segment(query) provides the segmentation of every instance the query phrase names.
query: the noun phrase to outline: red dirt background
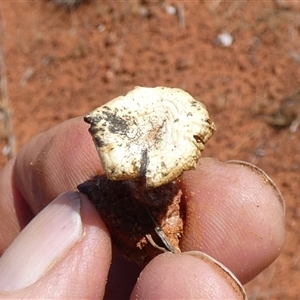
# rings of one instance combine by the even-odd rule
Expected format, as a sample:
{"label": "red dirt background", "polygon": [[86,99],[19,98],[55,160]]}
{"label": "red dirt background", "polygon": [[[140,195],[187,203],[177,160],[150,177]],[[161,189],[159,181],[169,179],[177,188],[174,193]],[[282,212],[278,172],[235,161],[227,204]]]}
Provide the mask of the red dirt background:
{"label": "red dirt background", "polygon": [[[296,299],[300,293],[299,253],[300,245],[299,227],[300,209],[298,205],[300,190],[300,128],[292,130],[288,127],[277,129],[271,123],[288,125],[293,121],[300,120],[300,60],[300,2],[288,0],[249,1],[145,1],[91,1],[81,4],[77,9],[58,6],[52,2],[42,1],[0,1],[1,20],[0,29],[2,34],[1,43],[7,74],[9,106],[17,150],[33,136],[69,118],[85,114],[101,104],[132,89],[135,85],[148,86],[160,85],[183,88],[208,106],[211,116],[217,127],[217,131],[204,152],[204,156],[216,156],[221,160],[240,159],[256,164],[268,173],[281,189],[286,201],[287,229],[288,233],[286,245],[282,254],[270,267],[245,287],[250,299]],[[218,35],[227,31],[233,38],[232,44],[227,47],[218,42]],[[7,128],[0,122],[1,149],[6,145]],[[1,154],[1,166],[8,159],[5,155]],[[287,103],[282,111],[278,113],[282,103]],[[290,96],[289,102],[283,102]]]}

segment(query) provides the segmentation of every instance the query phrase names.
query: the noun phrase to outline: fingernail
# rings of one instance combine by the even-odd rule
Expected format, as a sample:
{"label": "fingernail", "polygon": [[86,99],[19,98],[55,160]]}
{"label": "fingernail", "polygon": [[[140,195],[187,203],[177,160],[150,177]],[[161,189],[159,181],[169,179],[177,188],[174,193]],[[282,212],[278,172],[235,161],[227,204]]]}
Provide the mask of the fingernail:
{"label": "fingernail", "polygon": [[236,160],[231,160],[226,162],[229,163],[234,164],[249,168],[251,170],[261,177],[261,178],[265,184],[269,185],[273,190],[282,206],[285,213],[285,202],[283,197],[281,193],[276,185],[270,177],[262,170],[256,166],[250,163],[242,161]]}
{"label": "fingernail", "polygon": [[242,285],[233,273],[227,268],[219,262],[210,256],[202,252],[198,251],[190,251],[188,252],[184,252],[181,254],[185,255],[189,255],[200,259],[211,266],[223,278],[232,289],[234,294],[236,295],[238,299],[241,299],[246,300],[247,296],[243,286]]}
{"label": "fingernail", "polygon": [[83,227],[80,212],[80,197],[78,193],[69,192],[61,195],[52,202],[39,213],[22,231],[9,247],[0,259],[0,291],[13,291],[21,289],[33,284],[44,275],[82,238],[83,232]]}

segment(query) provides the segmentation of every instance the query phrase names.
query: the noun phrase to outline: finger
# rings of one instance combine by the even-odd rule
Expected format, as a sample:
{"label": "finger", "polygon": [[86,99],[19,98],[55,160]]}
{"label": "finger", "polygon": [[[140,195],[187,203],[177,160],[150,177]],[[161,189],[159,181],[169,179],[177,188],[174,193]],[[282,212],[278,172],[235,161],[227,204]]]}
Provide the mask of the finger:
{"label": "finger", "polygon": [[30,209],[27,203],[23,199],[22,197],[14,187],[12,180],[12,171],[14,160],[12,160],[4,166],[0,172],[0,221],[0,256],[13,240],[19,233],[21,229],[25,227],[28,222],[33,218],[33,214]]}
{"label": "finger", "polygon": [[215,261],[206,255],[200,252],[187,252],[189,253],[177,254],[165,253],[154,258],[143,270],[131,295],[131,299],[233,299],[246,299],[245,293],[241,285],[231,273]]}
{"label": "finger", "polygon": [[64,191],[75,190],[78,184],[88,179],[92,175],[102,172],[101,164],[89,133],[87,124],[83,122],[82,118],[76,118],[67,121],[49,130],[38,135],[29,141],[21,150],[16,159],[13,175],[17,187],[23,197],[27,202],[34,213],[38,212],[47,204]]}
{"label": "finger", "polygon": [[243,282],[249,281],[276,259],[282,248],[285,240],[284,209],[282,196],[267,175],[258,169],[245,163],[223,163],[213,159],[202,159],[199,168],[194,172],[185,173],[182,183],[186,200],[186,222],[182,244],[182,251],[199,250],[207,253],[225,265]]}
{"label": "finger", "polygon": [[24,229],[14,241],[0,259],[0,299],[14,298],[23,299],[96,299],[103,297],[111,256],[110,239],[106,228],[95,209],[84,195],[69,192],[61,195],[37,215]]}

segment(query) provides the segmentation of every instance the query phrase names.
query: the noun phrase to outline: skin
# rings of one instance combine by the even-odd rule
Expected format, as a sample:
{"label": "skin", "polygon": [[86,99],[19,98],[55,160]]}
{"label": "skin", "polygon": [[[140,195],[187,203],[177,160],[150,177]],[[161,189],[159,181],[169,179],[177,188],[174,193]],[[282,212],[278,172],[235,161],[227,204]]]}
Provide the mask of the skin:
{"label": "skin", "polygon": [[[277,258],[285,242],[284,211],[283,199],[275,186],[265,174],[253,167],[240,162],[226,163],[213,159],[201,159],[197,170],[185,173],[180,183],[183,189],[187,215],[187,220],[182,241],[182,254],[165,253],[154,258],[143,270],[122,258],[116,249],[112,249],[109,234],[99,215],[85,195],[73,192],[62,194],[67,191],[76,191],[76,186],[93,175],[104,173],[85,123],[79,117],[63,123],[35,137],[24,146],[15,159],[11,160],[0,172],[0,253],[5,253],[0,259],[0,288],[0,299],[14,298],[91,299],[180,299],[245,299],[245,295],[240,283],[244,284],[253,278]],[[60,233],[67,225],[60,226],[66,216],[72,216],[76,230],[70,229],[70,233],[74,232],[74,239],[70,242],[63,238],[59,243]],[[5,280],[14,268],[25,275],[19,279],[14,275],[8,284]],[[63,250],[53,258],[48,255],[56,247]],[[46,266],[40,275],[37,269],[39,263]],[[73,210],[78,212],[78,218],[73,218],[74,214],[70,214]],[[24,259],[22,257],[25,248],[29,250]],[[24,283],[24,278],[32,278],[31,282]],[[39,250],[40,243],[46,247]],[[25,263],[33,259],[34,264]],[[61,207],[63,217],[59,217]],[[10,260],[6,257],[13,253]],[[29,227],[24,228],[33,219]],[[40,230],[47,229],[39,235]]]}

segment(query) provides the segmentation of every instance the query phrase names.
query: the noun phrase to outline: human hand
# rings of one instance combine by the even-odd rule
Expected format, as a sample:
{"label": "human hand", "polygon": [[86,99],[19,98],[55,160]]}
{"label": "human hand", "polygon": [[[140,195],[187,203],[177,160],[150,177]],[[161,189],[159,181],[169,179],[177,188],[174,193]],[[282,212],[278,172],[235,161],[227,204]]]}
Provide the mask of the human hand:
{"label": "human hand", "polygon": [[[0,260],[0,299],[14,298],[93,299],[103,298],[112,256],[111,244],[108,231],[96,210],[84,194],[72,192],[61,194],[66,191],[75,191],[78,184],[88,179],[91,175],[103,173],[99,159],[87,129],[81,118],[75,118],[37,136],[22,148],[18,156],[7,164],[0,173],[0,253],[4,253]],[[265,174],[251,166],[238,163],[223,163],[213,159],[201,159],[201,164],[196,171],[186,172],[183,176],[183,187],[187,210],[187,219],[182,240],[182,254],[165,253],[154,258],[144,269],[136,283],[140,270],[132,263],[125,261],[113,250],[113,260],[105,294],[106,299],[127,299],[131,293],[131,299],[198,299],[238,299],[243,298],[243,291],[235,276],[243,283],[249,281],[277,258],[285,241],[284,218],[284,204],[279,192]],[[26,228],[25,226],[35,216],[33,220]]]}

